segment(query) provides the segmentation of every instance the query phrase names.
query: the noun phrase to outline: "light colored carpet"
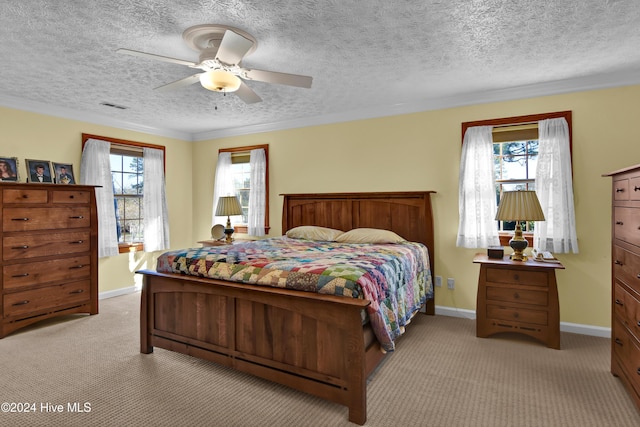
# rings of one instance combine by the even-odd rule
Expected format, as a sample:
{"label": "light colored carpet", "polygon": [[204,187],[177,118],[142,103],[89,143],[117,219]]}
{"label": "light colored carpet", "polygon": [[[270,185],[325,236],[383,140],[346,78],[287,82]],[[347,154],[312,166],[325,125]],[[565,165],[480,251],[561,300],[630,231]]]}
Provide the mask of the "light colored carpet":
{"label": "light colored carpet", "polygon": [[[139,354],[139,293],[100,301],[100,315],[92,316],[74,315],[41,323],[0,340],[0,402],[29,403],[33,413],[0,413],[1,426],[349,426],[346,408],[215,364],[160,349],[149,355]],[[610,340],[567,333],[562,334],[562,350],[553,350],[525,337],[505,335],[487,339],[475,338],[475,321],[451,317],[419,315],[397,344],[397,349],[370,378],[368,386],[368,426],[598,426],[640,426],[640,413],[625,392],[620,381],[610,374]],[[74,402],[82,409],[86,401],[89,412],[72,412]],[[61,404],[64,412],[45,412],[49,409]]]}

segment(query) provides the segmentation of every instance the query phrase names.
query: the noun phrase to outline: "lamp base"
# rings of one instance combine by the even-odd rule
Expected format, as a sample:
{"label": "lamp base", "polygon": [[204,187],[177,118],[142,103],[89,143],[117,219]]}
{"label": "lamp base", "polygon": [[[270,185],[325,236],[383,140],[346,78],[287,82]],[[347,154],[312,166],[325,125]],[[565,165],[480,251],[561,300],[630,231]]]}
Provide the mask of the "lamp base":
{"label": "lamp base", "polygon": [[527,256],[522,253],[528,247],[528,243],[526,239],[522,236],[522,230],[519,222],[516,228],[515,233],[513,238],[509,242],[510,247],[512,248],[514,252],[511,256],[511,260],[516,261],[527,261]]}
{"label": "lamp base", "polygon": [[232,238],[233,232],[234,234],[234,229],[231,227],[230,216],[228,216],[226,227],[225,226],[224,232],[226,236],[225,241],[227,244],[231,244],[233,240]]}

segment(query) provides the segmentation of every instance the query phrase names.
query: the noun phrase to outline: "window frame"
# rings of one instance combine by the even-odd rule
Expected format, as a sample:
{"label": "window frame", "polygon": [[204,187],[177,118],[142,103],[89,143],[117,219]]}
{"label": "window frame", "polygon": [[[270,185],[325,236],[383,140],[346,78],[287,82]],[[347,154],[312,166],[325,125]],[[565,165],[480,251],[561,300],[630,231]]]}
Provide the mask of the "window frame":
{"label": "window frame", "polygon": [[[572,157],[572,111],[559,111],[556,112],[536,114],[481,120],[469,122],[463,122],[461,125],[462,134],[461,143],[464,144],[464,136],[468,127],[481,126],[505,127],[521,125],[533,123],[537,123],[542,120],[557,118],[564,118],[568,124],[570,156]],[[514,232],[499,231],[500,245],[507,246],[509,241],[513,236]],[[527,232],[522,234],[531,246],[533,244],[533,233]],[[572,166],[573,169],[573,161]]]}
{"label": "window frame", "polygon": [[[258,149],[264,149],[266,166],[265,173],[265,235],[269,233],[270,229],[269,220],[269,156],[268,152],[269,144],[262,144],[260,145],[256,145],[226,148],[221,148],[218,150],[218,154],[225,152],[234,153],[244,153],[242,152],[250,153],[251,150]],[[248,227],[245,225],[234,225],[235,232],[244,234],[248,234]]]}
{"label": "window frame", "polygon": [[[114,145],[122,147],[140,151],[144,148],[151,148],[161,150],[163,153],[163,167],[166,174],[166,150],[165,146],[141,142],[127,140],[91,134],[82,133],[82,149],[84,149],[87,139],[95,139],[105,141],[111,143],[110,150]],[[122,243],[118,242],[119,253],[135,252],[140,251],[144,251],[144,242],[128,243]]]}

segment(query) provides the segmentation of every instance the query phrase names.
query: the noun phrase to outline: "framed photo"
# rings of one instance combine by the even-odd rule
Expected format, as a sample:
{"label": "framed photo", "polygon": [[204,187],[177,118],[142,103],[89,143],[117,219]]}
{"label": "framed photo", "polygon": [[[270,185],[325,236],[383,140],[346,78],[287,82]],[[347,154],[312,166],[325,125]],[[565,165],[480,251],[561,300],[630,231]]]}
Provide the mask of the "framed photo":
{"label": "framed photo", "polygon": [[16,157],[6,157],[0,156],[0,181],[15,182],[19,182],[18,161]]}
{"label": "framed photo", "polygon": [[53,177],[50,162],[47,160],[41,160],[25,159],[28,176],[28,182],[35,183],[53,183]]}
{"label": "framed photo", "polygon": [[66,163],[60,163],[52,162],[54,174],[54,182],[60,184],[76,184],[73,169],[73,165]]}

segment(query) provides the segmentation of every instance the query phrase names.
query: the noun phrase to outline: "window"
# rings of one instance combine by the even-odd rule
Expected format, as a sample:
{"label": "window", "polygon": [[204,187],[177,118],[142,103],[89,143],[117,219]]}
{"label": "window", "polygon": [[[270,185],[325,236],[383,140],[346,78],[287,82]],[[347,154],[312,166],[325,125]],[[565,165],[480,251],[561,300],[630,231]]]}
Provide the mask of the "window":
{"label": "window", "polygon": [[[239,200],[243,211],[242,217],[238,216],[234,221],[232,218],[233,227],[237,233],[249,233],[250,211],[250,203],[251,185],[253,172],[251,166],[251,151],[260,149],[264,150],[265,163],[264,178],[264,200],[261,201],[264,212],[264,233],[268,234],[270,228],[269,223],[269,196],[268,173],[268,144],[263,145],[247,146],[220,149],[218,153],[230,153],[231,159],[231,165],[229,171],[232,190]],[[216,202],[214,199],[214,212]],[[220,195],[214,195],[215,198]]]}
{"label": "window", "polygon": [[[564,119],[568,125],[569,163],[572,149],[571,126],[571,111],[558,112],[478,121],[462,123],[463,144],[469,127],[475,130],[475,138],[483,139],[493,146],[493,154],[496,202],[499,202],[502,192],[523,189],[535,190],[540,193],[541,189],[535,188],[536,174],[537,164],[541,154],[538,134],[540,123],[546,123],[551,119]],[[492,221],[487,214],[490,209],[482,204],[483,220],[476,219],[477,227],[473,223],[473,216],[469,209],[460,209],[461,221],[458,234],[458,246],[471,247],[483,247],[482,244],[486,244],[485,236],[489,236],[488,227],[484,221]],[[496,222],[499,233],[500,244],[506,245],[516,227],[514,222]],[[474,199],[480,194],[472,192],[462,200],[471,207],[477,207],[487,199]],[[524,224],[525,236],[532,245],[533,223]],[[552,225],[549,220],[537,225],[545,229]],[[568,176],[555,178],[570,183],[571,181],[570,171]],[[545,176],[545,194],[549,192],[549,179]],[[461,188],[469,188],[461,181]],[[491,135],[482,136],[482,132],[487,132]],[[486,187],[490,195],[491,191],[490,186]],[[573,209],[572,194],[571,196],[571,209]],[[548,164],[549,156],[543,166]],[[463,158],[462,163],[468,161]],[[559,230],[564,227],[555,227]],[[489,176],[493,173],[489,170]]]}
{"label": "window", "polygon": [[[109,142],[109,158],[110,170],[113,192],[113,205],[115,212],[115,224],[117,239],[118,252],[122,253],[144,249],[145,221],[145,188],[144,184],[145,168],[144,149],[153,149],[161,153],[160,169],[164,169],[164,155],[165,147],[162,146],[87,134],[82,134],[83,148],[87,140],[92,139]],[[153,234],[162,234],[162,232],[157,232]]]}
{"label": "window", "polygon": [[113,182],[114,202],[118,243],[128,246],[143,243],[143,180],[144,160],[141,149],[135,153],[124,150],[112,144],[110,155],[111,172]]}

